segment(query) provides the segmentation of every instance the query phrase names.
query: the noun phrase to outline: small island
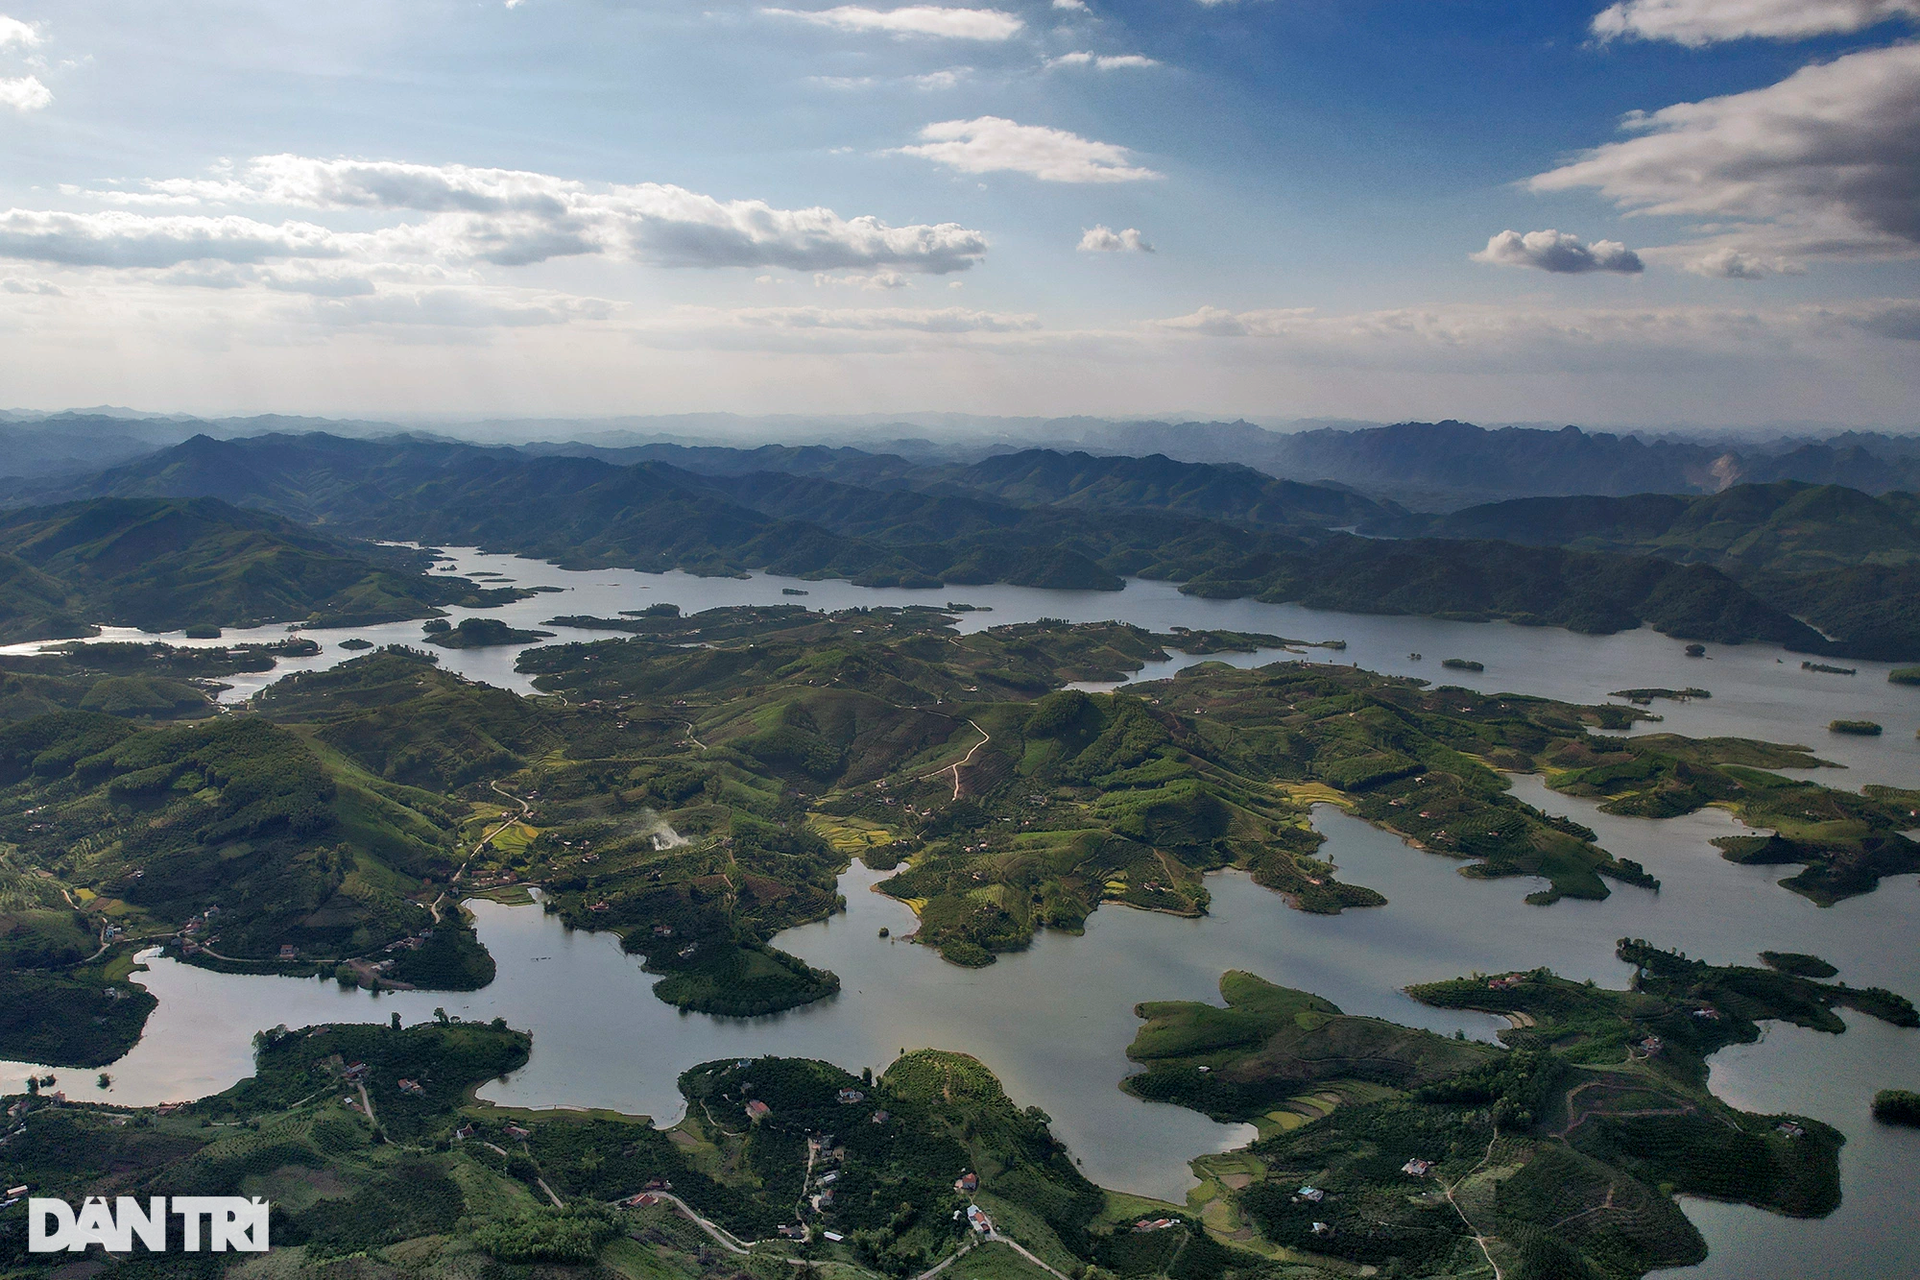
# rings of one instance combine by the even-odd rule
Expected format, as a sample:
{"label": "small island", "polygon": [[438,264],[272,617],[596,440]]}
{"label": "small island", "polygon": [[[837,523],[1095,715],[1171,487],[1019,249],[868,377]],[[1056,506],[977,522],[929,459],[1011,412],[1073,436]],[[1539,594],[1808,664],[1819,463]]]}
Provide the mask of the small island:
{"label": "small island", "polygon": [[1637,705],[1648,705],[1657,698],[1683,702],[1711,698],[1711,692],[1694,686],[1680,689],[1658,688],[1635,688],[1613,691],[1607,696],[1625,698]]}
{"label": "small island", "polygon": [[1861,736],[1880,736],[1884,729],[1879,723],[1867,720],[1837,719],[1830,722],[1828,729],[1834,733]]}
{"label": "small island", "polygon": [[1820,673],[1838,674],[1851,676],[1857,674],[1857,668],[1846,668],[1828,664],[1809,661],[1803,661],[1800,667],[1804,670]]}
{"label": "small island", "polygon": [[1872,1110],[1875,1119],[1883,1123],[1920,1128],[1920,1092],[1895,1089],[1878,1091],[1873,1101]]}
{"label": "small island", "polygon": [[1761,951],[1759,956],[1767,966],[1777,972],[1792,976],[1813,979],[1829,979],[1839,974],[1838,968],[1820,957],[1804,953],[1768,951]]}
{"label": "small island", "polygon": [[547,631],[515,629],[495,618],[466,618],[454,627],[441,618],[425,623],[426,642],[439,647],[459,649],[525,644],[552,637],[555,633]]}
{"label": "small island", "polygon": [[1920,667],[1896,668],[1888,674],[1888,681],[1892,683],[1910,685],[1920,685]]}
{"label": "small island", "polygon": [[362,638],[355,637],[339,642],[339,647],[344,650],[353,651],[359,651],[374,648],[373,643]]}
{"label": "small island", "polygon": [[1449,669],[1476,672],[1482,672],[1486,669],[1483,662],[1458,658],[1448,658],[1443,660],[1442,667]]}

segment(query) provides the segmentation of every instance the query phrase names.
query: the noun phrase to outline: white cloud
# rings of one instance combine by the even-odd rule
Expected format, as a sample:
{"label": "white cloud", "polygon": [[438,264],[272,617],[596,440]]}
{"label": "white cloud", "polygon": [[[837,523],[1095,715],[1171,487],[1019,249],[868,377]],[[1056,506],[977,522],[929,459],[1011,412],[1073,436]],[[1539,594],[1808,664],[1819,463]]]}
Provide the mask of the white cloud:
{"label": "white cloud", "polygon": [[35,27],[25,22],[8,16],[0,15],[0,50],[16,45],[27,48],[37,47],[41,41],[41,36]]}
{"label": "white cloud", "polygon": [[867,274],[853,273],[838,275],[827,273],[815,273],[814,281],[815,287],[850,287],[874,291],[888,291],[907,288],[912,284],[907,277],[895,271],[888,270]]}
{"label": "white cloud", "polygon": [[1186,332],[1211,337],[1275,337],[1297,332],[1316,315],[1311,308],[1287,309],[1257,309],[1238,313],[1211,306],[1203,306],[1193,313],[1154,322],[1154,327],[1175,332]]}
{"label": "white cloud", "polygon": [[353,240],[312,223],[288,222],[269,224],[238,216],[146,215],[117,210],[87,213],[48,212],[13,209],[0,215],[0,257],[83,267],[158,268],[206,258],[244,264],[299,257],[338,257]]}
{"label": "white cloud", "polygon": [[1030,315],[1003,315],[994,311],[972,311],[964,307],[780,307],[746,307],[737,311],[714,311],[711,316],[747,328],[829,328],[875,332],[886,330],[910,330],[927,334],[1005,334],[1038,328],[1042,322]]}
{"label": "white cloud", "polygon": [[1750,253],[1731,246],[1724,246],[1684,263],[1684,269],[1690,273],[1713,278],[1751,280],[1779,274],[1804,274],[1804,267],[1783,257]]}
{"label": "white cloud", "polygon": [[1899,16],[1920,15],[1920,0],[1621,0],[1598,14],[1592,22],[1592,31],[1602,42],[1621,37],[1670,41],[1691,47],[1744,38],[1795,40],[1825,34],[1855,32]]}
{"label": "white cloud", "polygon": [[1099,55],[1084,51],[1076,51],[1048,59],[1045,65],[1050,68],[1067,67],[1089,67],[1099,70],[1109,70],[1156,67],[1161,65],[1157,60],[1141,55]]}
{"label": "white cloud", "polygon": [[[951,89],[972,73],[973,67],[962,66],[920,74],[899,77],[849,76],[809,76],[810,82],[835,90],[853,90],[893,84],[900,84],[927,91]],[[851,148],[836,148],[836,152],[851,150]]]}
{"label": "white cloud", "polygon": [[203,257],[242,261],[353,251],[365,258],[520,266],[568,256],[596,256],[670,267],[782,267],[799,270],[890,270],[940,274],[969,269],[987,250],[985,235],[954,224],[892,226],[870,216],[847,219],[827,208],[781,209],[759,200],[727,201],[658,183],[601,187],[527,171],[275,155],[254,160],[239,177],[162,180],[137,193],[99,193],[115,203],[275,205],[322,211],[428,216],[370,232],[341,235],[307,223],[282,225],[299,228],[296,246],[275,253],[270,227],[241,218],[154,217],[117,210],[83,215],[15,211],[0,220],[0,256],[44,257],[49,253],[78,253],[103,265],[121,265],[113,255],[140,247],[148,259],[173,244],[171,262]]}
{"label": "white cloud", "polygon": [[1101,223],[1085,231],[1077,247],[1082,251],[1109,252],[1154,252],[1153,246],[1145,241],[1140,230],[1129,228],[1116,232]]}
{"label": "white cloud", "polygon": [[1052,0],[1052,7],[1057,10],[1080,12],[1087,12],[1089,7],[1084,0]]}
{"label": "white cloud", "polygon": [[967,121],[952,121],[930,124],[920,131],[921,144],[899,148],[899,153],[926,158],[967,173],[1006,171],[1024,173],[1044,181],[1101,183],[1156,179],[1164,175],[1130,164],[1130,154],[1125,147],[1083,138],[1068,131],[1020,124],[1003,118],[989,116]]}
{"label": "white cloud", "polygon": [[52,101],[52,94],[36,76],[29,76],[14,78],[0,78],[0,106],[8,107],[23,113],[44,108]]}
{"label": "white cloud", "polygon": [[19,295],[46,296],[64,296],[64,292],[56,285],[50,281],[39,279],[8,278],[0,282],[0,288],[9,293]]}
{"label": "white cloud", "polygon": [[1512,230],[1506,230],[1491,237],[1485,249],[1470,256],[1476,261],[1497,265],[1529,267],[1557,274],[1580,274],[1594,272],[1637,274],[1645,269],[1639,256],[1620,242],[1604,240],[1585,243],[1572,234],[1549,229],[1522,234]]}
{"label": "white cloud", "polygon": [[886,11],[852,4],[814,11],[767,7],[760,12],[772,16],[783,17],[851,32],[879,32],[902,36],[922,36],[995,42],[1010,39],[1024,28],[1024,21],[1014,14],[998,10],[958,8],[916,4]]}
{"label": "white cloud", "polygon": [[1747,223],[1747,240],[1797,255],[1911,252],[1920,244],[1920,44],[1904,44],[1845,55],[1829,63],[1809,65],[1769,87],[1628,116],[1623,127],[1641,136],[1601,146],[1568,165],[1534,177],[1530,186],[1544,192],[1594,187],[1622,208],[1649,214],[1688,216]]}
{"label": "white cloud", "polygon": [[433,289],[416,291],[391,291],[356,297],[317,299],[309,304],[303,317],[328,326],[357,327],[372,325],[425,326],[460,329],[511,328],[565,324],[578,319],[600,320],[612,313],[612,305],[601,300],[563,295],[521,295],[518,291],[465,289]]}

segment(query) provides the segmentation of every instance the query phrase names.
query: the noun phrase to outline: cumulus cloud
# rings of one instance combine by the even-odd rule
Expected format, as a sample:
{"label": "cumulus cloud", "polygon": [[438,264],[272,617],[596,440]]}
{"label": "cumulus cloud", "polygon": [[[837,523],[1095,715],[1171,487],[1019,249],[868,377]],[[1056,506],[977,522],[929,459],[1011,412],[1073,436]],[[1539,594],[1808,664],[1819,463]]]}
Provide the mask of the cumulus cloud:
{"label": "cumulus cloud", "polygon": [[0,15],[0,51],[16,45],[26,48],[37,47],[41,41],[41,36],[35,27],[25,22],[8,16]]}
{"label": "cumulus cloud", "polygon": [[354,252],[366,257],[518,266],[571,256],[599,256],[666,267],[781,267],[807,271],[880,269],[935,274],[966,270],[986,252],[985,235],[955,224],[893,226],[871,216],[844,218],[828,208],[781,209],[759,200],[724,201],[678,187],[653,183],[600,187],[528,171],[277,155],[255,159],[237,176],[157,181],[140,191],[98,193],[121,205],[243,204],[289,206],[308,210],[426,216],[368,232],[341,235],[308,223],[286,223],[277,229],[244,218],[141,214],[119,209],[90,214],[14,212],[0,217],[0,255],[96,265],[154,265],[200,258],[245,261]]}
{"label": "cumulus cloud", "polygon": [[38,110],[47,106],[52,100],[52,94],[36,76],[29,76],[13,78],[0,78],[0,106],[8,107],[22,113]]}
{"label": "cumulus cloud", "polygon": [[1819,35],[1855,32],[1899,16],[1920,15],[1920,0],[1621,0],[1594,17],[1591,30],[1602,42],[1622,37],[1670,41],[1691,47],[1744,38],[1796,40]]}
{"label": "cumulus cloud", "polygon": [[1522,234],[1512,230],[1506,230],[1491,237],[1485,249],[1472,255],[1473,260],[1496,265],[1529,267],[1557,274],[1581,274],[1593,272],[1636,274],[1644,271],[1644,265],[1638,254],[1619,242],[1603,240],[1586,243],[1572,234],[1549,229]]}
{"label": "cumulus cloud", "polygon": [[1067,131],[1019,124],[1004,118],[988,116],[966,121],[952,121],[930,124],[920,131],[921,144],[899,148],[899,153],[929,159],[966,173],[1005,171],[1024,173],[1046,182],[1105,183],[1155,179],[1164,176],[1152,170],[1132,165],[1126,147],[1087,139]]}
{"label": "cumulus cloud", "polygon": [[44,296],[64,296],[63,290],[50,281],[39,279],[8,278],[0,282],[0,290],[17,295]]}
{"label": "cumulus cloud", "polygon": [[1053,9],[1080,12],[1087,12],[1089,7],[1084,0],[1052,0]]}
{"label": "cumulus cloud", "polygon": [[118,210],[83,213],[52,212],[12,209],[0,215],[0,257],[85,267],[160,268],[204,258],[236,263],[255,263],[297,257],[338,257],[353,239],[312,223],[292,222],[270,224],[239,216],[147,215]]}
{"label": "cumulus cloud", "polygon": [[1136,68],[1149,68],[1161,65],[1157,60],[1141,55],[1099,55],[1084,51],[1076,51],[1048,59],[1045,65],[1050,68],[1067,67],[1089,67],[1100,71]]}
{"label": "cumulus cloud", "polygon": [[791,19],[851,32],[878,32],[902,36],[916,36],[996,42],[1008,40],[1024,28],[1024,21],[1014,14],[998,10],[915,5],[888,10],[852,5],[844,5],[825,10],[761,9],[762,14]]}
{"label": "cumulus cloud", "polygon": [[1805,267],[1784,257],[1751,253],[1731,246],[1724,246],[1684,263],[1684,269],[1692,274],[1722,279],[1752,280],[1780,274],[1804,274]]}
{"label": "cumulus cloud", "polygon": [[1139,230],[1131,228],[1116,232],[1103,224],[1099,224],[1085,231],[1078,245],[1078,250],[1096,252],[1154,252],[1153,246],[1145,240]]}
{"label": "cumulus cloud", "polygon": [[1920,242],[1920,43],[1847,54],[1829,63],[1809,65],[1769,87],[1627,116],[1623,127],[1639,136],[1598,147],[1571,163],[1531,179],[1532,188],[1543,192],[1593,187],[1624,209],[1654,214],[1737,220],[1769,229],[1768,247],[1801,255],[1912,251]]}

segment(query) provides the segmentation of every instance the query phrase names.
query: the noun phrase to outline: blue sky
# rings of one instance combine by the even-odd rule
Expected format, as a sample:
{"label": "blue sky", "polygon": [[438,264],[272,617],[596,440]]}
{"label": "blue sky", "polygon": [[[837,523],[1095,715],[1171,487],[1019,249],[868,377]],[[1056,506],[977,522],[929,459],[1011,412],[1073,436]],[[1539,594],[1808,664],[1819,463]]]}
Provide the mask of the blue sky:
{"label": "blue sky", "polygon": [[629,0],[0,1],[0,404],[44,408],[110,402],[197,412],[600,414],[694,411],[1186,414],[1748,425],[1784,421],[1920,426],[1920,0],[1534,0],[955,0],[926,4]]}

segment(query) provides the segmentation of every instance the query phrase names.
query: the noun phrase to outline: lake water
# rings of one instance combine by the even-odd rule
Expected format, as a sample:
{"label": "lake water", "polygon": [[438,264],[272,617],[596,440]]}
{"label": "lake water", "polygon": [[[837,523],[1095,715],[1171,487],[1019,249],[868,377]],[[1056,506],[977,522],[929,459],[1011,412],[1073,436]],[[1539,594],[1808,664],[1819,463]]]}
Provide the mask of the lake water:
{"label": "lake water", "polygon": [[[1825,911],[1775,885],[1783,869],[1732,866],[1707,841],[1740,828],[1719,810],[1663,821],[1617,818],[1520,777],[1514,788],[1528,802],[1593,826],[1605,848],[1640,861],[1664,883],[1660,893],[1617,885],[1606,902],[1524,906],[1534,880],[1466,881],[1452,860],[1423,852],[1326,806],[1315,817],[1344,879],[1385,892],[1389,906],[1324,918],[1295,912],[1236,872],[1211,877],[1212,913],[1201,921],[1103,907],[1080,937],[1051,933],[984,970],[963,970],[910,943],[876,937],[912,931],[911,911],[867,888],[880,877],[857,864],[842,878],[848,912],[780,935],[778,945],[842,976],[841,994],[811,1007],[752,1021],[681,1014],[651,996],[652,979],[607,936],[570,932],[538,908],[472,903],[500,977],[475,994],[342,992],[331,982],[217,975],[156,957],[143,980],[161,1001],[139,1046],[110,1069],[112,1090],[95,1090],[91,1072],[58,1072],[70,1094],[137,1104],[207,1095],[251,1072],[250,1034],[273,1023],[429,1018],[437,1005],[463,1018],[501,1017],[535,1034],[531,1062],[481,1095],[504,1105],[609,1107],[672,1122],[680,1113],[676,1074],[701,1059],[780,1053],[881,1068],[901,1050],[934,1045],[976,1053],[1022,1105],[1042,1106],[1089,1176],[1106,1185],[1177,1200],[1192,1182],[1186,1160],[1247,1141],[1249,1131],[1121,1093],[1139,1000],[1216,999],[1220,974],[1235,967],[1328,997],[1350,1012],[1491,1039],[1495,1020],[1425,1008],[1400,992],[1410,982],[1547,963],[1561,974],[1622,986],[1629,972],[1613,955],[1615,939],[1632,935],[1720,962],[1750,962],[1760,949],[1810,950],[1838,964],[1846,981],[1920,994],[1919,879],[1907,876]],[[1327,614],[1283,606],[1189,600],[1165,584],[1137,582],[1120,594],[1043,592],[1004,587],[925,592],[863,590],[846,584],[567,571],[506,557],[459,553],[460,566],[569,588],[490,613],[523,627],[557,614],[607,614],[664,600],[690,611],[725,603],[803,603],[810,607],[963,601],[994,609],[961,616],[963,630],[1047,616],[1264,631],[1304,640],[1347,639],[1341,662],[1438,679],[1441,656],[1485,661],[1485,676],[1445,675],[1492,689],[1591,701],[1624,686],[1699,684],[1714,691],[1712,701],[1655,705],[1673,731],[1802,741],[1851,767],[1829,783],[1920,783],[1912,722],[1920,718],[1920,691],[1885,684],[1885,665],[1862,664],[1858,677],[1814,675],[1772,647],[1715,648],[1709,660],[1686,660],[1675,642],[1646,631],[1596,639],[1553,630]],[[1762,1043],[1725,1051],[1714,1060],[1713,1086],[1740,1106],[1811,1113],[1846,1132],[1843,1207],[1822,1222],[1789,1221],[1743,1207],[1687,1202],[1713,1251],[1705,1265],[1679,1274],[1706,1280],[1909,1280],[1920,1271],[1920,1242],[1909,1223],[1920,1193],[1917,1135],[1874,1124],[1866,1108],[1875,1089],[1920,1084],[1920,1036],[1850,1014],[1842,1037],[1773,1026]],[[327,650],[236,688],[237,697],[290,669],[339,661],[338,639],[418,640],[418,623],[311,633]],[[525,690],[510,649],[445,651],[444,664],[475,678]],[[1865,716],[1889,725],[1884,739],[1831,739],[1827,720]],[[0,1080],[12,1087],[28,1067],[0,1063]],[[1275,656],[1232,656],[1242,666]]]}

